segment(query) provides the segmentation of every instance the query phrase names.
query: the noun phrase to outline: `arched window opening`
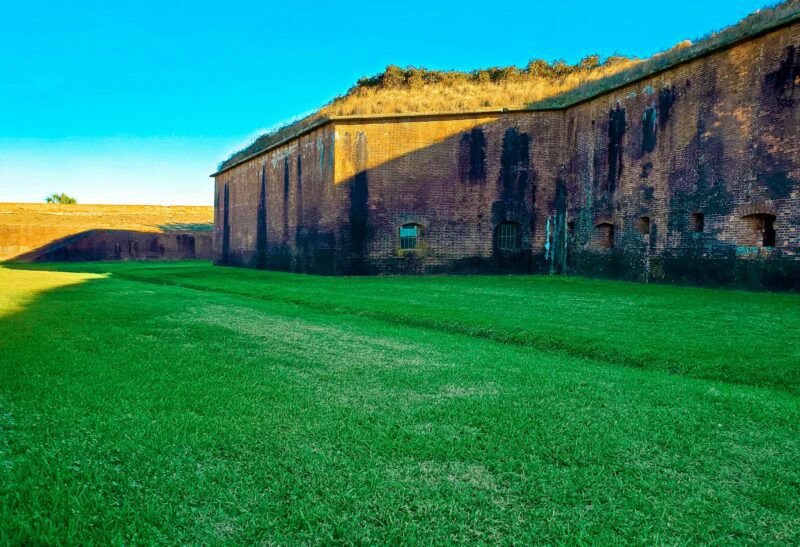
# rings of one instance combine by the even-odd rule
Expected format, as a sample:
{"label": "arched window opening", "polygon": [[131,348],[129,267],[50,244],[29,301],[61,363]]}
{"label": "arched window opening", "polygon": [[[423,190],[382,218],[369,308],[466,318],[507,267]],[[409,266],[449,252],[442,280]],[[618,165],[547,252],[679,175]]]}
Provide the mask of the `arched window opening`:
{"label": "arched window opening", "polygon": [[506,222],[498,225],[496,232],[497,248],[503,251],[517,251],[520,247],[520,233],[519,224],[512,222]]}
{"label": "arched window opening", "polygon": [[414,223],[409,223],[401,226],[399,230],[400,244],[400,250],[413,250],[418,248],[422,237],[422,226]]}
{"label": "arched window opening", "polygon": [[614,225],[608,222],[604,222],[597,225],[595,229],[595,242],[598,247],[602,249],[610,249],[614,247]]}
{"label": "arched window opening", "polygon": [[776,234],[774,226],[775,216],[770,214],[758,213],[742,217],[745,225],[745,232],[743,244],[748,246],[773,247],[776,245]]}

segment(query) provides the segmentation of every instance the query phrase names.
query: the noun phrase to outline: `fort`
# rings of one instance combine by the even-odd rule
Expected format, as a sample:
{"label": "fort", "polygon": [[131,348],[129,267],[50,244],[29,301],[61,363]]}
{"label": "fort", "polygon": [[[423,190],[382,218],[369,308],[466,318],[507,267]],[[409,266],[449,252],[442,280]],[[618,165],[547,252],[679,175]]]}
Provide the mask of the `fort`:
{"label": "fort", "polygon": [[214,259],[216,264],[335,275],[430,273],[564,273],[635,280],[737,286],[776,290],[800,290],[800,13],[796,11],[726,42],[703,44],[660,64],[653,63],[624,72],[588,93],[580,90],[524,108],[320,117],[280,132],[267,146],[224,163],[215,174]]}
{"label": "fort", "polygon": [[0,203],[0,261],[8,260],[27,262],[114,260],[153,260],[208,259],[212,258],[212,209],[207,206],[104,205],[26,203]]}

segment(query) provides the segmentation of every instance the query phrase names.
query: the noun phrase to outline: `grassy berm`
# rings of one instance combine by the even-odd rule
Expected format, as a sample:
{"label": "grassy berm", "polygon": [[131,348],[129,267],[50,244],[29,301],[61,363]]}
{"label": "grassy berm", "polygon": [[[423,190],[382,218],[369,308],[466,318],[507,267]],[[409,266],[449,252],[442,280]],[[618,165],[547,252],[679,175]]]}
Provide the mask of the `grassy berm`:
{"label": "grassy berm", "polygon": [[199,262],[176,263],[106,263],[0,267],[0,544],[357,543],[717,543],[800,544],[800,297],[550,277],[327,278],[215,267]]}

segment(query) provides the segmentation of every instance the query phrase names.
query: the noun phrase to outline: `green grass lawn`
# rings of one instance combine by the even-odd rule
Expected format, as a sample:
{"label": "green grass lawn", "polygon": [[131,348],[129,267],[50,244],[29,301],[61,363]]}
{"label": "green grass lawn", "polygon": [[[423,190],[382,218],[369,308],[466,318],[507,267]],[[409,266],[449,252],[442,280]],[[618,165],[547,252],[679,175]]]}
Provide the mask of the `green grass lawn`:
{"label": "green grass lawn", "polygon": [[544,277],[326,278],[213,267],[201,262],[91,264],[0,268],[0,543],[103,543],[491,542],[792,543],[800,543],[800,297]]}

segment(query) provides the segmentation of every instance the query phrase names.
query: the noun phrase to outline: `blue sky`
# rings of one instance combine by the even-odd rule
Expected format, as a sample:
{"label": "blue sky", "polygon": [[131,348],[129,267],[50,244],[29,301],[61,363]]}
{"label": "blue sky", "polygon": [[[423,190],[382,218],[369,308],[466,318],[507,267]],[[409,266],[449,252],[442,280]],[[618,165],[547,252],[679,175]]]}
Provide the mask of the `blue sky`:
{"label": "blue sky", "polygon": [[4,21],[0,46],[0,201],[40,201],[51,192],[66,192],[84,203],[212,204],[212,182],[208,177],[218,162],[268,128],[317,108],[346,90],[360,77],[377,73],[389,64],[468,70],[487,66],[524,65],[530,58],[563,59],[574,62],[590,53],[647,56],[688,38],[695,38],[733,23],[766,4],[764,0],[674,0],[657,4],[638,1],[532,0],[512,4],[463,0],[457,2],[405,1],[203,2],[7,2],[0,10]]}

